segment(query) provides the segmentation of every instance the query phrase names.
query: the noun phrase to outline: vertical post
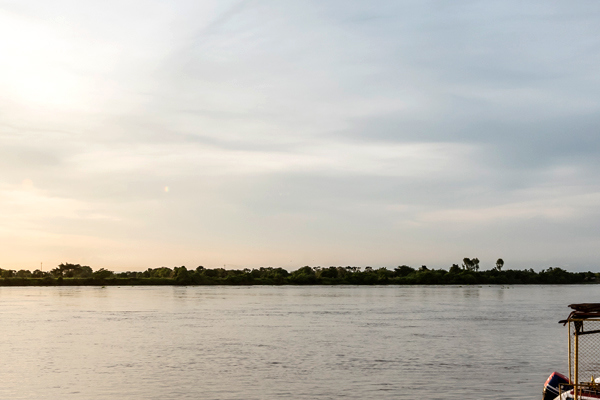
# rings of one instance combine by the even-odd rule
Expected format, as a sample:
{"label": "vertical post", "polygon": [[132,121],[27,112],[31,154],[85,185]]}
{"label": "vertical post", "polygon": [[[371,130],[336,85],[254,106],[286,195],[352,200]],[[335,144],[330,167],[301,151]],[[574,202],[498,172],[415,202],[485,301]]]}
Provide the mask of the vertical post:
{"label": "vertical post", "polygon": [[575,384],[574,389],[574,400],[579,400],[578,391],[578,338],[578,330],[576,325],[575,329],[574,336],[574,379],[573,383]]}
{"label": "vertical post", "polygon": [[572,348],[571,339],[572,341],[571,334],[571,321],[569,321],[568,324],[568,363],[569,379],[572,383],[573,381],[573,372],[572,367],[573,369],[572,356]]}

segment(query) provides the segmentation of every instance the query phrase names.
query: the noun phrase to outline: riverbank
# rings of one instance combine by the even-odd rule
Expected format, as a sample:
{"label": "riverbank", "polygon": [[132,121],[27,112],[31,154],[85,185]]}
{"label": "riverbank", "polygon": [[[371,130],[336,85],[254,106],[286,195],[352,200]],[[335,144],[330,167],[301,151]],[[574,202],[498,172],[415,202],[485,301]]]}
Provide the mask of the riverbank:
{"label": "riverbank", "polygon": [[441,269],[436,270],[423,267],[417,270],[407,266],[398,267],[393,270],[383,268],[375,269],[367,267],[363,270],[356,267],[303,267],[291,273],[282,268],[267,268],[236,270],[197,268],[189,271],[186,267],[148,269],[142,272],[114,272],[103,269],[93,272],[90,267],[85,267],[75,264],[60,264],[62,265],[40,277],[39,271],[13,271],[1,270],[4,279],[0,279],[0,286],[132,286],[163,285],[312,285],[487,285],[542,284],[593,284],[600,281],[600,274],[591,272],[571,272],[558,268],[550,268],[537,272],[531,270],[496,270],[478,271],[456,268],[452,268],[448,271]]}

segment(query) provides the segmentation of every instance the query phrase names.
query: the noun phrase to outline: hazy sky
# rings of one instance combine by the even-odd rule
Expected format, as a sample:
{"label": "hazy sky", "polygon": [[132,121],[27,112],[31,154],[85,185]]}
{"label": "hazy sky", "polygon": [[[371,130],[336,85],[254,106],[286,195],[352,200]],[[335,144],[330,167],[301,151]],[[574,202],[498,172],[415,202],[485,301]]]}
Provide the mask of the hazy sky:
{"label": "hazy sky", "polygon": [[64,261],[117,270],[140,270],[162,266],[250,267],[279,266],[292,270],[304,265],[413,266],[448,267],[466,257],[478,257],[486,270],[501,256],[507,268],[541,268],[560,266],[572,270],[600,270],[600,1],[586,1],[309,1],[62,1],[0,1],[0,268],[48,269]]}

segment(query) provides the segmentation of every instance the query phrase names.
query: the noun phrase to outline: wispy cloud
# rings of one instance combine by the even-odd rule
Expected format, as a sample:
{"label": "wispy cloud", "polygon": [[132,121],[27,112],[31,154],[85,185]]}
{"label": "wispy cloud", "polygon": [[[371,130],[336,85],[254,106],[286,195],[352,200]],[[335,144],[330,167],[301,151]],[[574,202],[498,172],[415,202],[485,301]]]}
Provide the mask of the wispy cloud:
{"label": "wispy cloud", "polygon": [[[289,267],[315,263],[438,263],[476,254],[497,258],[494,245],[519,267],[566,263],[569,244],[580,253],[571,268],[586,268],[597,259],[597,235],[591,227],[599,217],[598,173],[600,90],[597,76],[600,42],[600,6],[594,0],[565,4],[536,1],[525,5],[512,1],[492,4],[463,1],[444,4],[418,1],[388,2],[266,2],[258,0],[218,2],[107,2],[95,4],[28,0],[0,4],[0,217],[14,252],[0,255],[0,263],[61,262],[72,253],[76,263],[92,259],[119,270],[167,263],[186,264],[285,265]],[[62,241],[70,243],[57,252],[52,248]],[[114,253],[99,249],[114,246]]]}

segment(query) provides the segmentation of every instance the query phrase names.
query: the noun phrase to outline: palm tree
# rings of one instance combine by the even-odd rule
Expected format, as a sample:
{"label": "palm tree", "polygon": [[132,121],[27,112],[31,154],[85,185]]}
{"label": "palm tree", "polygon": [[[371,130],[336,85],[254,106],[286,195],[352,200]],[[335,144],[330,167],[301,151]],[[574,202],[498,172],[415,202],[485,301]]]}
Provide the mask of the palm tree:
{"label": "palm tree", "polygon": [[503,259],[499,258],[496,262],[496,269],[499,271],[501,271],[502,267],[503,267],[504,263]]}
{"label": "palm tree", "polygon": [[474,270],[477,271],[479,270],[479,260],[478,258],[474,258],[471,260],[472,264]]}

